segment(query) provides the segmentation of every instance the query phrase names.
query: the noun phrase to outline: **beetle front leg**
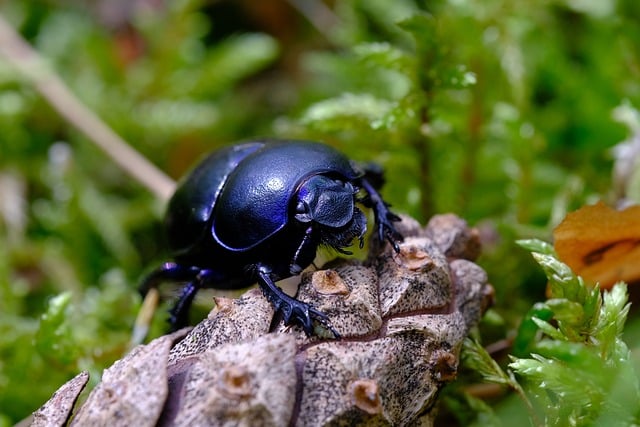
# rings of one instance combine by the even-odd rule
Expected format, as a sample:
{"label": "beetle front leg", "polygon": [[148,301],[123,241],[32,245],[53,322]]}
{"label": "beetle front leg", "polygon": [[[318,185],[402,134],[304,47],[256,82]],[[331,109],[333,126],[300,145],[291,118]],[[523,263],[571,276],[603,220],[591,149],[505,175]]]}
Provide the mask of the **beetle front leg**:
{"label": "beetle front leg", "polygon": [[403,236],[395,229],[393,223],[402,219],[389,210],[389,205],[383,200],[376,188],[378,186],[373,183],[380,185],[383,181],[381,171],[376,171],[368,169],[364,177],[360,179],[360,184],[367,194],[367,196],[362,202],[367,206],[373,209],[375,222],[377,227],[378,237],[381,242],[387,239],[393,247],[396,252],[400,252],[398,242],[403,240]]}
{"label": "beetle front leg", "polygon": [[295,324],[301,326],[307,336],[311,336],[314,332],[313,321],[317,321],[333,334],[337,338],[341,337],[332,327],[326,315],[308,304],[300,301],[286,294],[276,285],[272,276],[272,270],[269,266],[262,264],[257,264],[255,267],[259,285],[263,293],[269,302],[273,305],[275,312],[274,316],[280,314],[283,316],[283,321],[285,325],[290,325]]}
{"label": "beetle front leg", "polygon": [[313,237],[313,231],[312,227],[308,227],[303,238],[294,255],[290,265],[290,273],[293,275],[298,275],[312,262],[315,257],[318,244]]}

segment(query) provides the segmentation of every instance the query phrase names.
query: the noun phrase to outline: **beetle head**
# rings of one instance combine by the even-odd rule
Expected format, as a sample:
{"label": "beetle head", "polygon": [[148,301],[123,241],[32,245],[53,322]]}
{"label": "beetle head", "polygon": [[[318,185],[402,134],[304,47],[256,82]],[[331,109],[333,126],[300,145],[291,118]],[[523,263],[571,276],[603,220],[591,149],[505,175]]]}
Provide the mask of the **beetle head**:
{"label": "beetle head", "polygon": [[297,200],[295,218],[302,223],[306,223],[313,222],[322,226],[333,228],[339,228],[344,226],[352,219],[355,205],[355,195],[356,191],[351,183],[331,178],[321,175],[314,175],[304,182],[299,189],[297,193]]}
{"label": "beetle head", "polygon": [[361,239],[366,231],[366,216],[355,206],[357,189],[349,182],[322,175],[314,175],[305,181],[298,190],[295,211],[295,219],[302,223],[309,223],[320,232],[320,242],[339,249],[350,245],[352,240],[357,237]]}

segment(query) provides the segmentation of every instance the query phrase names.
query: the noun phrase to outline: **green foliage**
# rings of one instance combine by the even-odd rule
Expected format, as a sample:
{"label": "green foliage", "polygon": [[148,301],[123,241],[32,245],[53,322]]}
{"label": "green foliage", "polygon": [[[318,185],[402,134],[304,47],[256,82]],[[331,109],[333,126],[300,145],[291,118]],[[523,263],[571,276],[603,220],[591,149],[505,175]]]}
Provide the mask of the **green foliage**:
{"label": "green foliage", "polygon": [[[101,367],[109,364],[122,355],[129,345],[130,327],[134,321],[138,305],[129,285],[119,271],[113,270],[104,274],[97,288],[90,288],[81,294],[67,291],[49,299],[39,319],[32,319],[9,310],[0,310],[0,330],[2,337],[0,344],[0,382],[3,386],[0,390],[0,405],[3,415],[15,420],[33,410],[34,403],[48,400],[53,390],[81,370],[90,370],[94,384],[101,375]],[[7,301],[12,302],[11,295],[7,295]]]}
{"label": "green foliage", "polygon": [[534,257],[549,279],[549,298],[546,303],[554,318],[547,320],[533,318],[543,334],[550,338],[539,341],[532,349],[532,358],[514,359],[510,366],[516,373],[522,376],[543,409],[545,425],[587,425],[604,420],[616,420],[617,425],[636,425],[640,420],[640,412],[638,406],[628,403],[640,401],[640,384],[628,347],[622,339],[623,328],[629,311],[627,288],[623,283],[616,284],[611,290],[601,293],[598,287],[590,288],[564,264],[558,261],[552,254],[533,252]]}
{"label": "green foliage", "polygon": [[[461,417],[492,422],[515,414],[531,400],[531,418],[550,423],[564,416],[606,425],[607,417],[637,417],[636,388],[620,333],[627,313],[626,294],[621,286],[602,297],[555,260],[552,247],[534,240],[526,243],[550,279],[552,298],[545,300],[546,276],[513,242],[526,237],[549,238],[551,229],[573,208],[613,193],[611,146],[638,133],[640,38],[640,10],[633,0],[570,1],[446,0],[334,0],[328,14],[303,16],[289,6],[295,2],[113,1],[77,2],[24,0],[1,3],[0,12],[47,60],[47,65],[94,111],[137,150],[175,178],[203,153],[231,141],[266,135],[318,139],[337,146],[355,159],[382,163],[386,172],[385,196],[396,209],[426,221],[433,213],[451,211],[478,225],[485,242],[481,262],[496,290],[496,303],[479,334],[488,342],[513,336],[513,370],[503,372],[484,355],[466,361],[523,401],[504,397],[497,406],[466,396],[450,403],[469,410]],[[0,58],[0,423],[16,423],[41,404],[63,382],[80,369],[90,369],[96,382],[102,369],[125,352],[138,301],[135,287],[143,274],[166,257],[160,221],[163,204],[134,182],[49,107],[27,80]],[[582,379],[593,387],[591,408],[582,410],[572,405],[557,411],[547,405]],[[537,368],[560,375],[541,389]],[[638,173],[625,186],[629,198],[637,199]],[[631,349],[640,338],[626,327]],[[482,351],[468,342],[467,354]],[[524,379],[524,390],[514,378]]]}
{"label": "green foliage", "polygon": [[510,387],[514,389],[521,390],[519,385],[511,373],[502,369],[498,364],[480,344],[470,338],[466,338],[463,344],[463,355],[465,365],[475,370],[480,373],[485,381],[501,385]]}
{"label": "green foliage", "polygon": [[[549,280],[549,297],[546,302],[536,304],[524,321],[516,341],[527,338],[526,355],[522,343],[515,346],[522,354],[517,357],[512,355],[508,370],[503,370],[479,344],[469,339],[464,343],[464,364],[480,373],[485,381],[511,388],[521,397],[530,412],[530,422],[536,425],[554,426],[577,425],[636,425],[640,420],[640,378],[635,370],[633,358],[622,336],[629,309],[627,289],[625,283],[618,283],[611,290],[601,293],[598,287],[590,288],[564,264],[557,260],[550,245],[537,240],[521,241],[521,245],[529,249]],[[537,328],[537,336],[532,340],[530,320]],[[520,378],[522,385],[515,379]]]}
{"label": "green foliage", "polygon": [[65,313],[71,300],[71,293],[67,292],[58,295],[50,300],[48,309],[41,317],[40,325],[35,337],[36,349],[40,354],[50,360],[64,365],[68,365],[78,358],[72,340],[70,324]]}

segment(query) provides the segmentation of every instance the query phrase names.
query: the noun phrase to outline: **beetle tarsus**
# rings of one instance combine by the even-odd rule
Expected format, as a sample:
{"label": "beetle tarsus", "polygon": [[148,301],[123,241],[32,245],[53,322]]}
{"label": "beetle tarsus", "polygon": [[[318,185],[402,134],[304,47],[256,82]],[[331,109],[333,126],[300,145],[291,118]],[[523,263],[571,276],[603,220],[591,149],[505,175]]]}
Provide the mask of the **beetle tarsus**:
{"label": "beetle tarsus", "polygon": [[314,335],[314,329],[313,325],[314,321],[320,324],[337,338],[341,337],[331,326],[328,318],[325,314],[306,303],[300,301],[286,294],[277,286],[271,276],[273,271],[267,266],[259,264],[256,268],[258,278],[258,282],[263,293],[273,306],[275,311],[274,318],[281,315],[283,323],[287,326],[292,325],[299,325],[308,337]]}
{"label": "beetle tarsus", "polygon": [[[316,308],[310,307],[310,309],[313,314],[313,320],[320,324],[323,329],[329,332],[333,335],[334,339],[341,339],[341,335],[334,329],[329,320],[328,316],[324,313],[315,309]],[[311,336],[308,332],[306,336]],[[315,329],[312,330],[315,331]]]}

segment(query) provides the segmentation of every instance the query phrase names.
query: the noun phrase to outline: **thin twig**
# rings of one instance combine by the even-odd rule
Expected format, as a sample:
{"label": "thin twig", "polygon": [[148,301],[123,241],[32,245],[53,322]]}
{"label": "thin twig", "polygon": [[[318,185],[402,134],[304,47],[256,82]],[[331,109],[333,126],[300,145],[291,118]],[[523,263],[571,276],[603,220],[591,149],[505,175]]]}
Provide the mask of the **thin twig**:
{"label": "thin twig", "polygon": [[310,24],[321,34],[328,40],[332,40],[331,34],[333,29],[337,27],[339,23],[339,19],[329,7],[321,1],[317,0],[288,0],[288,3],[307,19]]}
{"label": "thin twig", "polygon": [[35,88],[51,105],[58,113],[79,130],[99,147],[121,168],[162,200],[167,200],[174,191],[175,183],[172,179],[132,148],[108,126],[79,100],[36,51],[26,42],[0,14],[0,52]]}

